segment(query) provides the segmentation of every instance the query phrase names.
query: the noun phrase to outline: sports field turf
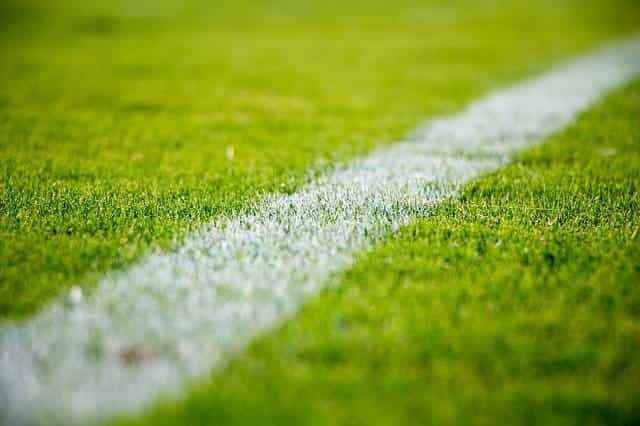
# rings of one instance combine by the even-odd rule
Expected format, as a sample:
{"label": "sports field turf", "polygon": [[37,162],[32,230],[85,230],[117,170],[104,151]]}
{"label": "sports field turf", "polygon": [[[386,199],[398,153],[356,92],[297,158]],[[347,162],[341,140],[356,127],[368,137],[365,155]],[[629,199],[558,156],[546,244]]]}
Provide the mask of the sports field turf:
{"label": "sports field turf", "polygon": [[[555,64],[640,29],[640,3],[632,0],[505,1],[280,1],[188,2],[159,1],[50,2],[7,0],[0,4],[0,324],[27,319],[75,285],[89,293],[104,272],[125,268],[153,249],[177,247],[182,236],[219,217],[229,217],[269,193],[292,193],[314,177],[385,144],[397,142],[425,120],[457,111],[480,96],[544,71]],[[361,254],[356,265],[333,279],[334,285],[304,306],[300,313],[189,391],[185,401],[164,400],[148,412],[122,420],[130,424],[634,424],[640,422],[640,324],[639,267],[640,82],[616,92],[543,145],[529,150],[512,165],[468,184],[460,197],[443,203],[429,216],[401,229],[373,251]]]}
{"label": "sports field turf", "polygon": [[360,259],[356,266],[336,279],[335,286],[310,303],[275,334],[255,342],[247,352],[193,392],[185,402],[161,405],[150,416],[122,424],[264,424],[558,424],[569,425],[602,424],[631,425],[640,422],[640,265],[640,200],[638,196],[640,181],[640,82],[620,91],[581,117],[575,125],[525,154],[512,165],[468,185],[459,198],[439,205],[431,217],[415,222]]}
{"label": "sports field turf", "polygon": [[461,0],[452,2],[351,2],[301,3],[295,1],[243,3],[208,8],[196,3],[179,13],[150,3],[115,2],[52,4],[48,8],[30,1],[3,2],[0,71],[0,230],[0,314],[4,319],[30,314],[52,296],[73,285],[91,286],[100,272],[124,266],[155,244],[166,245],[179,233],[223,214],[230,214],[260,194],[293,190],[311,170],[318,170],[404,136],[407,131],[430,116],[453,112],[483,93],[541,70],[570,54],[586,50],[597,42],[630,33],[640,21],[640,5],[633,1],[611,3],[602,1],[478,2]]}

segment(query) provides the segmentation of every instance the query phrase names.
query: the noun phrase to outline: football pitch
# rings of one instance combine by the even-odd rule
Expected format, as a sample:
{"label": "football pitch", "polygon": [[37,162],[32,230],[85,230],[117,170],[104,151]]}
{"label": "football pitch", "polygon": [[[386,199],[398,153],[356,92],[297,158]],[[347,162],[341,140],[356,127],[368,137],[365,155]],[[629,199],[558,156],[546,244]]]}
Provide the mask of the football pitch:
{"label": "football pitch", "polygon": [[631,0],[491,1],[343,1],[243,0],[234,2],[5,0],[0,9],[0,424],[381,424],[637,424],[640,420],[640,77],[640,3]]}

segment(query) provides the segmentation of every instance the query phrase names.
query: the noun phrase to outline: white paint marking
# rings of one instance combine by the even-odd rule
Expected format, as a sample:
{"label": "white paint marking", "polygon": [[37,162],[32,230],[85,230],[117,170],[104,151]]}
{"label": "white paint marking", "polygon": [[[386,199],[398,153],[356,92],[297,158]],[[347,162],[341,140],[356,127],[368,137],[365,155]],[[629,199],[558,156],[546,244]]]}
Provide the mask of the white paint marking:
{"label": "white paint marking", "polygon": [[326,284],[329,275],[350,266],[356,253],[364,250],[391,231],[428,212],[432,204],[454,195],[463,183],[505,164],[512,154],[566,126],[574,117],[607,91],[628,81],[640,71],[640,39],[633,39],[564,66],[544,76],[481,100],[456,116],[436,121],[418,132],[411,140],[381,149],[306,186],[293,195],[273,195],[238,217],[214,223],[193,235],[174,253],[153,253],[125,271],[105,277],[90,296],[76,290],[27,322],[5,326],[0,333],[0,409],[7,423],[29,423],[42,419],[70,422],[142,409],[163,393],[174,395],[191,379],[196,378],[247,345],[251,339],[277,325]]}

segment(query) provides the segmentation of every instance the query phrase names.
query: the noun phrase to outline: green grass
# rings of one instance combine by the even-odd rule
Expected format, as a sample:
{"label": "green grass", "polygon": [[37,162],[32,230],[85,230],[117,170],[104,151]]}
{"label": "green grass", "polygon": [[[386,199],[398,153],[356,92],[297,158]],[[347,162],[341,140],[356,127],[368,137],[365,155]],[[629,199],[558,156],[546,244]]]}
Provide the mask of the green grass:
{"label": "green grass", "polygon": [[[0,6],[0,321],[31,314],[48,300],[76,283],[90,288],[102,272],[127,265],[154,246],[165,246],[199,224],[233,212],[265,193],[295,190],[310,174],[397,139],[426,117],[449,113],[496,87],[542,70],[561,59],[587,50],[598,42],[627,34],[640,27],[640,4],[633,0],[449,1],[266,1],[204,2],[146,1],[56,2],[5,0]],[[226,158],[228,147],[234,147],[233,159]]]}
{"label": "green grass", "polygon": [[640,81],[615,94],[582,116],[575,125],[523,155],[512,165],[467,185],[460,197],[438,206],[431,217],[416,221],[370,253],[362,255],[356,266],[337,279],[335,288],[328,289],[272,335],[258,340],[241,356],[191,392],[184,402],[161,404],[147,416],[122,423],[127,425],[216,424],[313,424],[373,424],[377,425],[418,424],[608,424],[627,425],[640,424],[640,198]]}

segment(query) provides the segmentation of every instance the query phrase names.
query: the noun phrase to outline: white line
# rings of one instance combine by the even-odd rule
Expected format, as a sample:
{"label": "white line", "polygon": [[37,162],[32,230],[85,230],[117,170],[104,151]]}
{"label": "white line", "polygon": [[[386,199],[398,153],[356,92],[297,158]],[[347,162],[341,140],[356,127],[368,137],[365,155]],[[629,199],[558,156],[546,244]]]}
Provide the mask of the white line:
{"label": "white line", "polygon": [[7,423],[29,423],[42,419],[69,422],[141,409],[162,394],[176,395],[186,382],[207,371],[247,345],[253,337],[268,330],[297,310],[303,301],[323,287],[330,275],[350,265],[355,254],[414,218],[427,213],[431,205],[455,194],[463,183],[505,164],[513,153],[561,129],[602,94],[627,81],[640,72],[640,38],[612,46],[543,76],[479,101],[458,115],[432,123],[407,141],[377,151],[306,186],[293,195],[274,195],[233,219],[219,221],[192,235],[176,252],[150,254],[133,267],[103,279],[92,294],[83,300],[76,290],[69,299],[56,301],[40,314],[22,323],[5,326],[0,333],[0,408]]}

